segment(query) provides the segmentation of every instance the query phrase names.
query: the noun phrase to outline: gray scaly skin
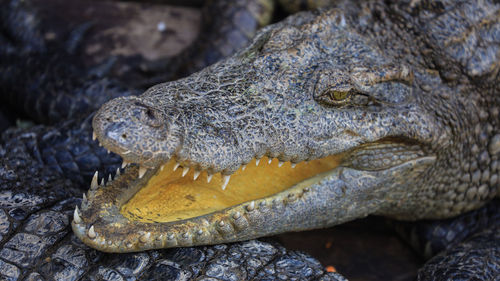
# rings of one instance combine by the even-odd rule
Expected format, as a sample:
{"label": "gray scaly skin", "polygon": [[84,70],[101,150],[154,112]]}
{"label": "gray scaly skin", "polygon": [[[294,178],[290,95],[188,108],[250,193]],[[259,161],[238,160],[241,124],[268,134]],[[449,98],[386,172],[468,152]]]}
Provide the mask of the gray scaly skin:
{"label": "gray scaly skin", "polygon": [[[500,64],[499,5],[488,1],[481,3],[393,3],[370,1],[359,3],[340,3],[337,9],[300,13],[260,31],[249,46],[232,56],[184,79],[154,86],[139,97],[119,98],[104,105],[95,115],[93,126],[97,138],[105,147],[118,154],[127,162],[137,163],[148,170],[143,178],[138,178],[139,167],[132,167],[104,188],[95,183],[72,224],[76,235],[91,247],[110,252],[127,252],[156,248],[211,244],[239,241],[289,231],[325,227],[373,214],[408,220],[447,218],[479,207],[499,193],[500,128],[499,123],[500,100],[498,79]],[[343,154],[341,165],[331,171],[305,181],[277,194],[195,218],[167,223],[130,222],[118,212],[119,207],[155,173],[159,166],[173,158],[183,167],[212,174],[230,175],[249,162],[264,156],[297,163],[337,154]]]}

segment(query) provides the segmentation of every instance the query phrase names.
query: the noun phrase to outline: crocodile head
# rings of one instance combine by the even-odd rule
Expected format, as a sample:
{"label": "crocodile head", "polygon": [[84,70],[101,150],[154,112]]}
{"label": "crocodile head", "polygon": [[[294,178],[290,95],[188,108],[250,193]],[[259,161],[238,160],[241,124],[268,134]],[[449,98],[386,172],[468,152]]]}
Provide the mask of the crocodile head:
{"label": "crocodile head", "polygon": [[371,214],[383,214],[406,219],[447,216],[438,200],[422,200],[431,197],[420,185],[433,183],[429,180],[439,158],[439,151],[449,147],[452,133],[436,115],[434,107],[438,105],[435,91],[424,91],[418,86],[441,81],[435,73],[423,71],[379,48],[369,36],[365,36],[350,27],[349,21],[338,9],[322,13],[310,12],[297,14],[280,23],[264,28],[247,48],[228,58],[186,78],[152,87],[139,97],[118,98],[107,103],[96,114],[93,121],[94,135],[104,147],[122,156],[125,166],[133,162],[113,180],[99,184],[97,173],[80,210],[76,209],[72,229],[87,244],[103,251],[124,252],[157,248],[212,244],[243,240],[284,232],[326,227]]}

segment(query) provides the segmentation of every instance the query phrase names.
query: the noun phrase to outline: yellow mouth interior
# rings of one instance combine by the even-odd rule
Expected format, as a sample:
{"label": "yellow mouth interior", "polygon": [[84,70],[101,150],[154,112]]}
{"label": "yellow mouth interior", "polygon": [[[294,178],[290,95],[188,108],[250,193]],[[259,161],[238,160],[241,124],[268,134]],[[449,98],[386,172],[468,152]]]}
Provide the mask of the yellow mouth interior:
{"label": "yellow mouth interior", "polygon": [[335,155],[324,158],[298,164],[293,169],[290,162],[284,163],[282,167],[278,167],[278,160],[274,159],[269,165],[267,157],[260,159],[260,163],[257,167],[254,160],[248,164],[245,170],[240,169],[232,175],[225,190],[221,190],[222,180],[220,174],[214,175],[210,183],[207,183],[207,173],[203,171],[197,179],[193,181],[194,171],[190,171],[182,178],[182,168],[172,171],[175,164],[173,160],[165,165],[163,171],[158,170],[156,174],[150,178],[146,186],[140,189],[121,209],[121,213],[130,220],[145,222],[170,222],[192,218],[218,211],[249,201],[267,197],[285,190],[302,181],[323,172],[331,170],[337,167],[342,159],[342,155]]}

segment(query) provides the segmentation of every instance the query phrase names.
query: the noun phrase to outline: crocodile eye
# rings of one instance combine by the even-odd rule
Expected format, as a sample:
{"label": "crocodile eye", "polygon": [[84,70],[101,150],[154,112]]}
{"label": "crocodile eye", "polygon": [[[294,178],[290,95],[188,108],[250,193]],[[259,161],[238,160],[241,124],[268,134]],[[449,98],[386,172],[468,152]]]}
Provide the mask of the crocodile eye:
{"label": "crocodile eye", "polygon": [[351,99],[355,93],[352,89],[341,89],[329,88],[325,90],[318,96],[316,98],[317,101],[328,105],[339,106],[349,103]]}
{"label": "crocodile eye", "polygon": [[331,99],[339,102],[344,100],[350,97],[350,93],[345,91],[330,90],[328,94],[329,94]]}

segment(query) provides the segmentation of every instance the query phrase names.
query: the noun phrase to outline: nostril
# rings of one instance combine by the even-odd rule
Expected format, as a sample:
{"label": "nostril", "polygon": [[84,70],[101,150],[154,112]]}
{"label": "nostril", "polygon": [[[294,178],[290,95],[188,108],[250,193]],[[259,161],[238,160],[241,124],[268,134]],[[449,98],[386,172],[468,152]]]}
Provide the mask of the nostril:
{"label": "nostril", "polygon": [[121,137],[126,140],[127,139],[127,135],[126,134],[122,134]]}
{"label": "nostril", "polygon": [[152,120],[156,120],[156,118],[154,113],[149,107],[146,111],[146,114],[148,117],[149,118]]}

